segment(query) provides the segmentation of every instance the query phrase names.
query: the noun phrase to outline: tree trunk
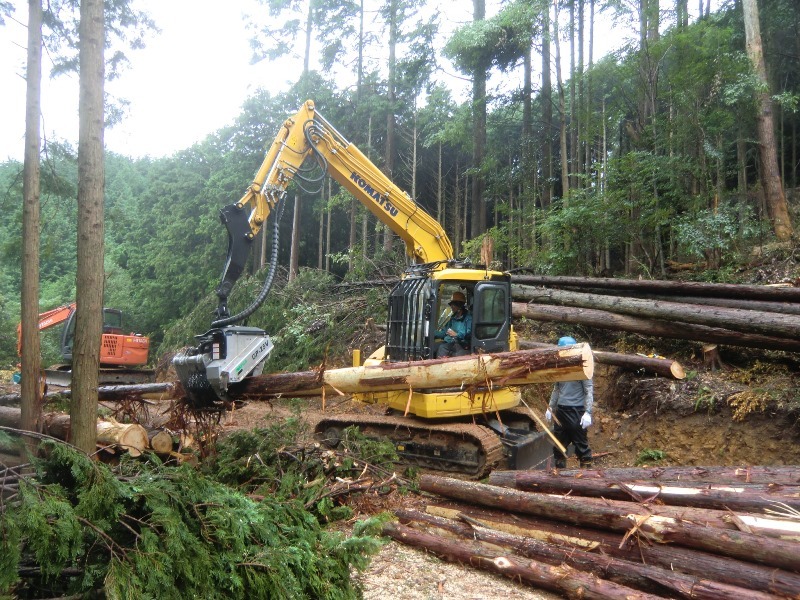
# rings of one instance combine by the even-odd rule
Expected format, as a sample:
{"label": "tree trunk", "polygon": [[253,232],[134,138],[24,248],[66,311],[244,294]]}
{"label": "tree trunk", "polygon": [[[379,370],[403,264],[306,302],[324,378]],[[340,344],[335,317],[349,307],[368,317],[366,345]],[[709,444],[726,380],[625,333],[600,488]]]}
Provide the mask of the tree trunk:
{"label": "tree trunk", "polygon": [[772,120],[772,102],[769,91],[769,85],[763,53],[759,20],[758,0],[742,0],[746,39],[747,51],[761,86],[757,99],[758,103],[757,126],[759,141],[759,153],[762,183],[765,191],[767,207],[772,223],[773,230],[778,240],[785,241],[791,238],[793,231],[777,161],[775,137]]}
{"label": "tree trunk", "polygon": [[288,279],[291,283],[296,277],[299,270],[299,244],[301,232],[300,231],[302,204],[300,192],[296,190],[293,212],[289,268]]}
{"label": "tree trunk", "polygon": [[21,355],[22,430],[39,431],[41,412],[41,387],[40,383],[41,353],[38,325],[40,278],[39,258],[40,230],[40,136],[42,53],[42,11],[41,0],[29,0],[26,83],[26,119],[23,179],[23,260],[21,272]]}
{"label": "tree trunk", "polygon": [[632,537],[620,544],[619,535],[594,529],[581,528],[526,515],[510,514],[505,511],[466,506],[455,509],[428,505],[425,512],[453,519],[461,519],[467,522],[509,533],[541,540],[569,549],[580,549],[644,564],[657,566],[754,590],[765,591],[787,597],[795,597],[800,586],[800,575],[793,573],[692,549],[662,544],[641,543]]}
{"label": "tree trunk", "polygon": [[[685,378],[685,370],[679,362],[669,359],[665,359],[619,353],[599,351],[593,351],[595,363],[606,364],[632,370],[642,370],[673,379],[681,380]],[[525,340],[518,340],[518,346],[520,350],[539,348],[553,347],[553,345]]]}
{"label": "tree trunk", "polygon": [[560,120],[560,136],[561,174],[562,192],[561,196],[565,204],[568,202],[569,194],[569,158],[567,148],[567,123],[564,86],[561,71],[561,61],[559,31],[559,19],[558,0],[554,0],[553,40],[555,45],[555,59]]}
{"label": "tree trunk", "polygon": [[511,554],[501,554],[496,547],[484,546],[478,543],[467,543],[462,540],[451,540],[443,537],[420,532],[405,526],[390,522],[384,525],[382,533],[399,542],[430,551],[450,561],[467,564],[542,588],[576,598],[606,600],[612,599],[627,600],[656,600],[661,597],[645,593],[598,578],[576,570],[566,565],[553,566],[528,559],[522,559]]}
{"label": "tree trunk", "polygon": [[562,288],[573,287],[629,290],[635,292],[646,292],[672,294],[683,296],[702,296],[724,298],[735,298],[784,302],[800,302],[800,287],[777,287],[762,285],[721,284],[698,282],[651,280],[559,276],[514,275],[511,280],[513,284]]}
{"label": "tree trunk", "polygon": [[674,339],[682,339],[754,348],[800,352],[800,340],[744,333],[731,330],[659,319],[646,319],[622,315],[611,312],[599,310],[528,304],[516,302],[512,304],[513,317],[523,317],[534,320],[550,322],[580,324],[598,328],[639,333],[644,335]]}
{"label": "tree trunk", "polygon": [[[472,109],[473,113],[473,130],[472,167],[474,171],[471,182],[471,218],[470,237],[476,238],[485,232],[487,227],[486,208],[483,199],[485,180],[482,171],[486,148],[487,105],[486,92],[487,66],[477,67],[473,75]],[[485,0],[473,0],[473,19],[476,23],[485,19]]]}
{"label": "tree trunk", "polygon": [[800,466],[745,466],[741,467],[729,466],[701,466],[699,467],[638,467],[589,470],[560,470],[559,475],[563,477],[579,477],[593,478],[611,477],[619,480],[638,481],[687,482],[698,482],[719,484],[800,485]]}
{"label": "tree trunk", "polygon": [[80,6],[80,41],[78,183],[77,271],[76,280],[76,321],[73,363],[71,419],[72,425],[71,442],[86,453],[94,452],[97,433],[96,422],[100,348],[102,329],[104,273],[104,8],[103,0],[84,0]]}
{"label": "tree trunk", "polygon": [[249,378],[231,388],[231,396],[264,399],[287,394],[302,396],[344,393],[436,388],[479,386],[493,385],[500,386],[590,379],[593,374],[593,359],[588,345],[581,344],[568,348],[544,349],[476,355],[406,362],[386,363],[382,365],[263,375]]}
{"label": "tree trunk", "polygon": [[712,600],[736,599],[766,600],[773,599],[772,595],[682,573],[673,569],[666,569],[618,558],[614,559],[584,550],[573,548],[566,549],[554,544],[487,528],[474,524],[469,525],[413,510],[402,509],[394,511],[401,522],[423,524],[452,533],[468,540],[475,539],[493,545],[508,548],[519,555],[554,565],[566,564],[576,569],[628,587],[658,594],[676,594],[685,598]]}
{"label": "tree trunk", "polygon": [[764,313],[739,309],[708,307],[677,302],[659,302],[603,295],[576,293],[560,290],[548,290],[530,287],[512,286],[512,294],[514,298],[527,300],[535,303],[604,310],[628,315],[658,319],[671,319],[682,322],[711,327],[720,327],[736,331],[796,339],[800,339],[800,316],[772,313]]}
{"label": "tree trunk", "polygon": [[[528,493],[472,482],[467,482],[430,475],[422,475],[419,482],[421,490],[472,503],[501,508],[515,512],[538,515],[570,523],[622,532],[632,529],[643,532],[650,541],[676,544],[793,571],[800,569],[800,557],[796,543],[728,529],[721,533],[719,528],[693,524],[694,519],[687,516],[690,511],[699,509],[681,509],[674,518],[653,514],[635,504],[619,501]],[[665,513],[669,507],[648,507],[654,512]]]}
{"label": "tree trunk", "polygon": [[701,488],[678,483],[647,483],[624,482],[614,478],[567,478],[541,471],[494,471],[489,476],[489,484],[527,491],[557,494],[566,494],[650,503],[657,502],[664,504],[721,510],[761,512],[765,513],[767,509],[774,509],[775,502],[781,502],[795,509],[800,508],[800,497],[795,489],[783,492],[778,488],[734,488],[730,486],[705,486]]}
{"label": "tree trunk", "polygon": [[[395,153],[395,135],[396,87],[397,67],[396,52],[399,34],[398,11],[397,0],[390,0],[390,8],[389,37],[388,41],[389,47],[387,93],[387,104],[388,102],[386,141],[384,159],[384,172],[389,179],[393,180]],[[392,249],[393,241],[393,233],[385,224],[383,228],[384,234],[383,249],[388,252]]]}
{"label": "tree trunk", "polygon": [[553,128],[552,119],[552,96],[551,73],[549,6],[545,6],[542,15],[542,88],[540,96],[542,104],[543,136],[542,142],[543,180],[541,199],[541,205],[543,209],[548,209],[552,200],[552,161],[552,132]]}

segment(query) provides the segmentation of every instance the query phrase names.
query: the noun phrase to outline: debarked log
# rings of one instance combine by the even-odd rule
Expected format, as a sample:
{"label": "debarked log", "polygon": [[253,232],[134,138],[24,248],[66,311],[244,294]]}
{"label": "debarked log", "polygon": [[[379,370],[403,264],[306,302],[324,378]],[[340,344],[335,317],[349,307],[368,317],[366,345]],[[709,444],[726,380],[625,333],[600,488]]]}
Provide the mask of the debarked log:
{"label": "debarked log", "polygon": [[529,515],[514,514],[506,511],[461,504],[456,508],[450,503],[446,506],[428,505],[425,512],[451,519],[461,519],[484,527],[544,541],[569,549],[580,549],[647,565],[656,565],[669,570],[675,570],[740,587],[766,592],[796,599],[800,588],[800,575],[783,570],[676,545],[643,543],[631,536],[621,544],[622,534],[581,527]]}
{"label": "debarked log", "polygon": [[474,539],[508,548],[518,555],[556,565],[564,563],[576,569],[589,572],[622,585],[655,593],[671,592],[686,598],[706,600],[726,600],[733,598],[756,600],[769,600],[773,595],[679,572],[659,567],[607,556],[575,548],[567,549],[551,543],[495,530],[475,524],[467,524],[410,509],[399,509],[394,512],[403,524],[418,523],[445,530],[467,539]]}
{"label": "debarked log", "polygon": [[558,475],[562,477],[609,478],[630,481],[698,482],[724,484],[800,485],[800,466],[691,466],[687,467],[620,467],[601,469],[589,469],[559,470]]}
{"label": "debarked log", "polygon": [[[623,481],[613,478],[568,478],[542,471],[494,471],[489,476],[489,484],[522,490],[552,494],[566,494],[653,503],[725,510],[748,511],[759,513],[775,508],[775,503],[780,502],[794,509],[800,509],[800,494],[797,487],[790,491],[781,492],[778,487],[754,489],[729,485],[708,485],[701,487],[677,483],[640,483]],[[800,522],[794,537],[800,539]]]}
{"label": "debarked log", "polygon": [[739,332],[724,328],[685,323],[679,320],[649,319],[619,314],[607,310],[603,310],[513,302],[512,307],[513,317],[524,317],[533,320],[577,324],[618,331],[626,331],[651,336],[698,341],[746,347],[793,352],[800,352],[800,341],[796,339]]}
{"label": "debarked log", "polygon": [[412,546],[430,551],[450,561],[463,563],[528,583],[538,588],[546,589],[572,597],[588,599],[617,599],[621,600],[650,599],[654,600],[661,597],[632,589],[576,570],[566,565],[555,566],[499,552],[497,548],[492,548],[476,542],[468,543],[422,532],[390,521],[383,526],[383,533],[396,541]]}
{"label": "debarked log", "polygon": [[560,290],[538,288],[527,286],[512,286],[512,294],[515,299],[522,299],[538,304],[557,305],[604,310],[633,316],[658,319],[673,319],[681,322],[772,336],[792,338],[800,338],[800,316],[730,308],[710,307],[674,301],[670,302],[654,301],[603,295],[578,293]]}
{"label": "debarked log", "polygon": [[[681,364],[671,359],[642,356],[638,355],[594,350],[593,354],[595,363],[621,367],[627,369],[647,371],[651,373],[680,380],[685,378],[685,371]],[[553,347],[553,345],[529,340],[518,340],[519,349],[528,349]]]}
{"label": "debarked log", "polygon": [[591,349],[587,343],[567,347],[487,354],[407,362],[388,362],[376,365],[302,372],[269,374],[249,378],[240,384],[231,387],[232,395],[261,399],[290,394],[294,396],[436,388],[498,387],[562,381],[584,380],[592,377],[594,362]]}
{"label": "debarked log", "polygon": [[[122,424],[115,421],[97,420],[97,443],[102,446],[119,448],[134,456],[140,456],[148,447],[148,438],[146,430],[139,424]],[[50,413],[43,416],[43,432],[60,440],[68,440],[70,433],[70,416],[59,413]],[[8,407],[0,407],[0,425],[19,429],[21,423],[21,410]]]}
{"label": "debarked log", "polygon": [[[652,542],[673,543],[789,570],[800,570],[800,547],[797,543],[729,529],[699,525],[685,517],[665,517],[653,513],[669,514],[665,509],[677,507],[649,507],[622,501],[531,493],[506,488],[430,475],[421,475],[420,490],[485,506],[499,507],[516,512],[536,515],[584,526],[597,527],[640,535]],[[703,509],[684,508],[683,512]]]}

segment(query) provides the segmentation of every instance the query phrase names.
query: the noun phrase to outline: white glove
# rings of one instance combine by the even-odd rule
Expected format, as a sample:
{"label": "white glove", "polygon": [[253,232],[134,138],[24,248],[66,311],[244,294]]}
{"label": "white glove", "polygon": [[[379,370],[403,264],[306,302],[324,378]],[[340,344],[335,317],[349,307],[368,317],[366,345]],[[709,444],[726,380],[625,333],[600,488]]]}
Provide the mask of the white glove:
{"label": "white glove", "polygon": [[592,419],[590,413],[586,412],[585,412],[581,418],[580,422],[581,428],[586,429],[592,425]]}
{"label": "white glove", "polygon": [[549,407],[546,411],[545,416],[545,417],[548,422],[552,421],[552,413]]}

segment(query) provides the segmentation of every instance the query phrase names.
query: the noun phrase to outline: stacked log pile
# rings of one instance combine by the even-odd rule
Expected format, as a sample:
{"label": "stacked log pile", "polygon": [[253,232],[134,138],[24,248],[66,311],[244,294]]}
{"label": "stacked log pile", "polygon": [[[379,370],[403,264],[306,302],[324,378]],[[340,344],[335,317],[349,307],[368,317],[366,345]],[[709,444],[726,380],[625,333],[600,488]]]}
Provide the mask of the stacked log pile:
{"label": "stacked log pile", "polygon": [[423,474],[419,489],[440,496],[423,510],[395,510],[399,521],[385,524],[384,533],[398,541],[433,552],[443,558],[499,573],[572,598],[675,598],[732,599],[800,598],[800,467],[710,468],[669,469],[617,469],[606,471],[500,471],[492,473],[487,484]]}
{"label": "stacked log pile", "polygon": [[688,282],[654,281],[571,277],[517,276],[512,279],[513,315],[536,320],[579,324],[598,328],[632,332],[646,335],[773,350],[800,352],[800,288]]}

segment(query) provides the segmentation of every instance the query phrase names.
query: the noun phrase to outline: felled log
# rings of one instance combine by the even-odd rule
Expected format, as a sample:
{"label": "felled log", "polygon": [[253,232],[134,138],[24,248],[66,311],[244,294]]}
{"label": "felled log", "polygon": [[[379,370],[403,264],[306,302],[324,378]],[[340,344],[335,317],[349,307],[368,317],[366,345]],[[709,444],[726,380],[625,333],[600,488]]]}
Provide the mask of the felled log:
{"label": "felled log", "polygon": [[723,284],[675,281],[577,277],[525,275],[512,275],[512,283],[533,286],[560,287],[564,286],[614,289],[662,293],[680,296],[705,296],[709,297],[754,299],[785,302],[800,302],[800,288],[792,287],[778,287],[759,285]]}
{"label": "felled log", "polygon": [[[98,387],[98,400],[116,401],[126,399],[131,399],[142,398],[145,394],[162,393],[171,393],[175,388],[175,384],[171,382],[144,384],[104,386]],[[0,396],[0,406],[19,403],[21,399],[21,394],[7,394]],[[62,390],[45,393],[45,398],[52,398],[58,396],[71,397],[71,389],[67,388]]]}
{"label": "felled log", "polygon": [[147,431],[148,439],[148,444],[151,449],[158,454],[166,455],[173,451],[173,438],[169,433],[163,430],[151,429]]}
{"label": "felled log", "polygon": [[686,323],[723,328],[742,332],[781,337],[795,338],[800,337],[800,316],[729,308],[709,307],[678,302],[657,302],[632,298],[570,292],[562,290],[547,289],[524,286],[512,286],[513,298],[526,300],[534,303],[604,310],[633,316],[657,319],[670,319]]}
{"label": "felled log", "polygon": [[527,559],[522,559],[511,554],[500,554],[497,550],[475,543],[466,543],[461,540],[455,541],[443,537],[417,531],[411,528],[392,522],[384,524],[383,533],[401,543],[428,550],[450,561],[463,563],[528,583],[534,586],[573,597],[588,599],[617,599],[621,600],[648,599],[654,600],[661,597],[635,590],[576,570],[566,565],[554,566]]}
{"label": "felled log", "polygon": [[267,374],[249,378],[231,388],[237,397],[243,396],[260,399],[290,394],[295,396],[328,394],[474,386],[500,386],[588,379],[592,377],[594,364],[591,350],[587,343],[568,347],[497,353],[407,362],[385,363],[378,365],[288,373]]}
{"label": "felled log", "polygon": [[469,525],[415,510],[399,509],[394,512],[403,524],[422,524],[447,531],[468,539],[473,539],[508,548],[518,555],[556,565],[564,563],[581,571],[587,571],[595,575],[622,585],[658,594],[666,591],[688,598],[706,600],[727,600],[731,598],[758,600],[772,600],[773,595],[686,574],[677,571],[606,556],[575,548],[566,549],[554,544],[499,531],[473,524]]}
{"label": "felled log", "polygon": [[559,477],[603,478],[611,478],[628,481],[664,481],[685,482],[689,481],[722,484],[749,484],[800,485],[800,466],[696,466],[692,467],[633,467],[619,468],[558,470]]}
{"label": "felled log", "polygon": [[622,543],[620,535],[601,530],[577,527],[528,515],[512,514],[505,511],[460,504],[458,508],[427,505],[425,512],[451,519],[461,519],[487,528],[544,541],[571,550],[578,549],[648,565],[653,565],[740,587],[767,592],[781,596],[796,598],[800,585],[800,575],[786,571],[688,548],[665,544],[640,543],[632,536]]}
{"label": "felled log", "polygon": [[[117,447],[127,452],[133,456],[140,456],[148,447],[148,439],[146,430],[139,424],[123,424],[113,421],[97,420],[97,445]],[[44,414],[44,433],[65,441],[69,440],[70,432],[70,419],[69,415],[57,413]],[[0,425],[8,427],[19,428],[21,424],[21,410],[9,407],[0,407]]]}
{"label": "felled log", "polygon": [[147,432],[141,425],[135,424],[124,424],[113,421],[107,421],[103,420],[97,422],[97,444],[109,447],[116,447],[128,452],[131,456],[138,457],[149,447]]}
{"label": "felled log", "polygon": [[523,317],[533,320],[584,325],[602,329],[631,332],[651,336],[707,342],[746,347],[793,352],[800,352],[800,340],[755,334],[749,334],[718,327],[711,327],[661,319],[647,319],[625,315],[603,310],[513,302],[512,307],[513,317]]}
{"label": "felled log", "polygon": [[[664,358],[654,358],[636,355],[593,350],[595,363],[604,364],[635,370],[642,370],[659,375],[679,380],[685,378],[685,369],[676,361]],[[554,345],[526,340],[518,340],[519,349],[527,349],[551,347]]]}
{"label": "felled log", "polygon": [[[543,471],[493,471],[489,477],[489,484],[522,490],[553,494],[564,494],[569,493],[585,496],[653,503],[715,509],[760,512],[774,508],[775,501],[800,510],[800,494],[795,487],[793,492],[781,493],[777,486],[770,490],[763,486],[759,489],[717,485],[700,487],[677,483],[645,484],[623,481],[612,478],[566,478]],[[796,534],[800,537],[800,523]]]}
{"label": "felled log", "polygon": [[671,507],[650,507],[646,510],[640,505],[621,501],[540,494],[430,475],[421,475],[420,490],[486,506],[494,506],[517,512],[536,515],[584,526],[597,527],[618,531],[642,533],[647,539],[662,543],[673,543],[790,570],[800,570],[800,554],[797,543],[729,529],[722,532],[719,528],[696,524],[687,518],[658,516],[654,513]]}

